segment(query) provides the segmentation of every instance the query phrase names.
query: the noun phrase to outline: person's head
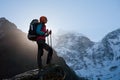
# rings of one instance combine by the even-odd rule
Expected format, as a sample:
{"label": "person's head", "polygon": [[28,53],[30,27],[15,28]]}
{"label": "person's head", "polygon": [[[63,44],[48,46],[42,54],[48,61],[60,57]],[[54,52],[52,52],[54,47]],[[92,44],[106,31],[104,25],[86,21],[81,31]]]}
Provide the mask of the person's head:
{"label": "person's head", "polygon": [[41,24],[42,23],[47,23],[47,17],[43,16],[41,16],[39,20]]}

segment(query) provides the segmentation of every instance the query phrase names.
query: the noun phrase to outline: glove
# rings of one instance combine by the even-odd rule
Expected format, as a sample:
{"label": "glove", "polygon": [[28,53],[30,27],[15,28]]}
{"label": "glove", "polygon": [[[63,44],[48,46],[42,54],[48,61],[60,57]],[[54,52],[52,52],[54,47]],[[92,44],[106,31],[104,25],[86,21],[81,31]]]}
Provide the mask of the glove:
{"label": "glove", "polygon": [[45,36],[48,36],[52,34],[52,31],[50,31],[52,30],[48,31],[48,28],[45,33]]}
{"label": "glove", "polygon": [[45,36],[49,36],[48,28],[45,33]]}

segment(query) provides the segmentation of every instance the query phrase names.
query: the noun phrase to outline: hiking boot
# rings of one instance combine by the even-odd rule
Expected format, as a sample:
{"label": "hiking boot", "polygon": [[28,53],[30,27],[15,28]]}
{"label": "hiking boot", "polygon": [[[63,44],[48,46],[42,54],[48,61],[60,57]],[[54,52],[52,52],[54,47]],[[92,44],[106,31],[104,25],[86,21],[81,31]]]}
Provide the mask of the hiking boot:
{"label": "hiking boot", "polygon": [[48,57],[47,60],[46,64],[51,64],[52,57]]}
{"label": "hiking boot", "polygon": [[37,76],[38,77],[36,78],[41,80],[41,76],[42,78],[44,74],[44,69],[40,69],[38,72]]}
{"label": "hiking boot", "polygon": [[41,71],[43,69],[43,65],[38,67],[39,71]]}

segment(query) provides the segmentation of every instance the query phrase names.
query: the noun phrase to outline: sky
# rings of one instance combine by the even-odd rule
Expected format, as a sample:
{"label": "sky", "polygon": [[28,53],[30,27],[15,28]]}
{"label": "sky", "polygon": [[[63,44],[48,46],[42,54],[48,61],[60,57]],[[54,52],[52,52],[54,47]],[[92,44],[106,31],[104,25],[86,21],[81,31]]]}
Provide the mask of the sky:
{"label": "sky", "polygon": [[17,27],[22,30],[22,31],[27,33],[29,28],[29,25],[32,19],[39,19],[40,16],[46,16],[48,19],[47,28],[52,30],[54,34],[56,33],[58,34],[63,32],[64,31],[74,32],[78,32],[83,34],[89,38],[91,40],[97,42],[101,40],[102,40],[103,37],[110,32],[119,28],[120,28],[120,0],[0,0],[0,17],[4,17],[15,24],[16,24]]}

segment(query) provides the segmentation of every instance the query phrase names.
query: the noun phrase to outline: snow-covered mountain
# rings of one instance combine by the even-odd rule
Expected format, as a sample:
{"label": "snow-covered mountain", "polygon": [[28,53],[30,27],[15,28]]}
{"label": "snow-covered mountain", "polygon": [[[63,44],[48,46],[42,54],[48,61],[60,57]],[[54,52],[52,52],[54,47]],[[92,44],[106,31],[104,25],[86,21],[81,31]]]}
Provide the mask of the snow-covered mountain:
{"label": "snow-covered mountain", "polygon": [[91,80],[120,80],[120,29],[114,30],[116,31],[111,32],[107,35],[99,42],[93,42],[89,39],[86,37],[78,33],[71,33],[65,34],[60,36],[56,39],[57,43],[54,47],[55,49],[58,53],[58,55],[63,57],[69,66],[75,70],[78,75],[81,76],[89,78]]}

